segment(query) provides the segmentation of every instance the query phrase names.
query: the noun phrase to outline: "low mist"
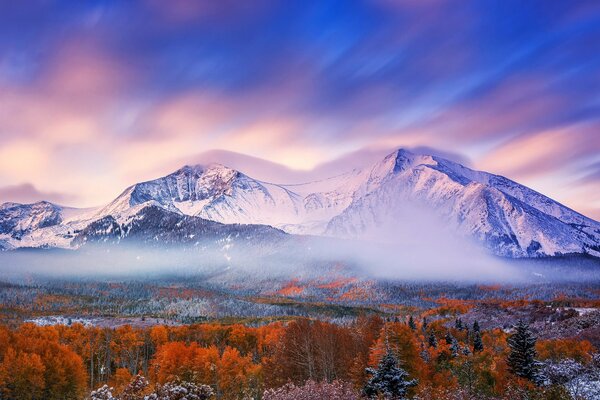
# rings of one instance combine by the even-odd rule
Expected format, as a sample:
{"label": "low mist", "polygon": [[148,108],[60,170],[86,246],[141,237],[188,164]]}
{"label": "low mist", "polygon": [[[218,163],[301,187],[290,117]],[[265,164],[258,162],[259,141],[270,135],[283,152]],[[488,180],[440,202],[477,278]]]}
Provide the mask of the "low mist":
{"label": "low mist", "polygon": [[326,237],[288,235],[285,239],[272,242],[267,239],[255,238],[249,241],[240,239],[222,241],[206,240],[193,246],[163,246],[159,243],[145,244],[125,239],[118,245],[86,245],[77,250],[24,249],[0,252],[0,280],[22,281],[32,277],[68,278],[102,278],[151,279],[168,277],[210,281],[217,284],[239,282],[299,279],[337,279],[340,275],[367,279],[413,281],[442,281],[476,283],[513,283],[562,279],[581,280],[590,274],[556,274],[556,269],[569,264],[570,260],[554,260],[550,269],[542,262],[518,262],[490,255],[482,246],[457,233],[450,223],[431,212],[403,202],[400,208],[392,213],[377,216],[377,228],[365,232],[360,238],[344,240]]}

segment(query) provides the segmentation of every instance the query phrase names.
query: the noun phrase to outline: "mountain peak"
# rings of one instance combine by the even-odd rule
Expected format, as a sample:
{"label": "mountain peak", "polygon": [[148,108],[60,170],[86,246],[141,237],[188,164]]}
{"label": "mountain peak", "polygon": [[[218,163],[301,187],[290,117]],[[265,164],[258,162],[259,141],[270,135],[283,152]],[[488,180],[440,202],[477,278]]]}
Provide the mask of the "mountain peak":
{"label": "mountain peak", "polygon": [[431,155],[414,152],[405,148],[399,148],[399,149],[390,154],[384,159],[384,163],[393,162],[393,172],[396,173],[421,164],[428,165],[438,165],[435,157]]}
{"label": "mountain peak", "polygon": [[131,186],[110,204],[93,213],[63,218],[65,208],[46,202],[11,207],[6,204],[0,207],[0,233],[7,233],[11,246],[65,244],[70,232],[84,228],[92,222],[110,216],[119,224],[124,223],[146,206],[158,207],[178,215],[196,216],[225,224],[262,224],[284,229],[287,233],[300,233],[357,236],[388,220],[410,202],[428,208],[460,233],[480,241],[495,254],[513,257],[524,257],[579,253],[596,254],[600,246],[600,224],[573,211],[550,199],[509,179],[468,168],[441,153],[424,149],[399,148],[370,167],[325,181],[294,185],[277,185],[254,179],[234,169],[218,163],[186,165],[168,175]]}
{"label": "mountain peak", "polygon": [[212,162],[205,164],[199,164],[185,165],[170,175],[188,174],[190,173],[203,174],[208,172],[227,173],[235,173],[239,171],[219,163]]}

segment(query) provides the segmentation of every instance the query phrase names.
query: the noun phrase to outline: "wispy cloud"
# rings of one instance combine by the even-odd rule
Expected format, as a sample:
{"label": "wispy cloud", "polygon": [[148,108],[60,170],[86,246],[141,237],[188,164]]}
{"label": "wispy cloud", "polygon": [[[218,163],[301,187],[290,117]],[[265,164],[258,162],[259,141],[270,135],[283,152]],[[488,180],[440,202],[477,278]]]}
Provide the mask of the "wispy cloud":
{"label": "wispy cloud", "polygon": [[360,164],[380,149],[427,146],[457,154],[459,159],[537,186],[573,207],[600,214],[594,202],[568,195],[563,187],[586,194],[592,178],[581,180],[582,171],[598,149],[597,121],[600,114],[600,57],[593,46],[600,41],[600,10],[595,2],[504,1],[456,2],[444,0],[385,0],[346,2],[279,2],[264,0],[246,2],[145,1],[141,2],[36,2],[36,7],[20,2],[0,3],[0,183],[6,186],[31,181],[40,191],[79,192],[83,206],[109,201],[123,186],[148,178],[162,168],[218,148],[284,165],[289,170],[335,170],[344,162]]}

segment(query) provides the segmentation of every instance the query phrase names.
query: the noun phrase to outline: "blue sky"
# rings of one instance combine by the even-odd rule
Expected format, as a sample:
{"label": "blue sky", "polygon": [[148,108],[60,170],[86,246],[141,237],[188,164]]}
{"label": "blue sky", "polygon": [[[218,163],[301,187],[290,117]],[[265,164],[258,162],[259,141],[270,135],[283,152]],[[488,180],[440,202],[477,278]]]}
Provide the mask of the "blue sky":
{"label": "blue sky", "polygon": [[339,159],[364,163],[376,154],[398,147],[430,147],[468,159],[472,167],[503,174],[535,188],[591,216],[600,217],[600,4],[596,1],[504,1],[398,0],[348,1],[133,1],[45,1],[1,2],[0,17],[0,200],[35,199],[44,195],[75,204],[90,205],[106,202],[127,184],[167,172],[181,162],[201,162],[206,150],[219,149],[245,154],[305,172]]}

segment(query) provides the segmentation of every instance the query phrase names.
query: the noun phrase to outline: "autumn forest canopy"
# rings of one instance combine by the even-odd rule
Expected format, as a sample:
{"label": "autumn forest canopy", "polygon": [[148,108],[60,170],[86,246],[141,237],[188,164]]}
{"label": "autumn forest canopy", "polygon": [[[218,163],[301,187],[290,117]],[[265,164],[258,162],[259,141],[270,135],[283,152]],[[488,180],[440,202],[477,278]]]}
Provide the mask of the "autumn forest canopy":
{"label": "autumn forest canopy", "polygon": [[[3,310],[4,324],[0,329],[0,391],[6,399],[218,399],[357,399],[362,398],[421,399],[594,399],[599,393],[600,357],[597,350],[600,345],[600,317],[598,300],[558,296],[551,300],[464,300],[424,297],[425,286],[420,286],[421,300],[427,307],[383,305],[377,310],[373,308],[356,309],[353,316],[343,314],[346,310],[322,315],[319,319],[293,316],[230,320],[183,324],[168,319],[145,316],[102,325],[101,320],[67,318],[61,321],[38,317],[23,323],[12,318],[17,310],[39,315],[43,302],[35,311],[25,305]],[[67,298],[45,294],[46,309],[67,305]],[[480,292],[498,295],[501,287],[479,287]],[[164,288],[163,296],[174,295]],[[115,295],[107,290],[104,295]]]}

